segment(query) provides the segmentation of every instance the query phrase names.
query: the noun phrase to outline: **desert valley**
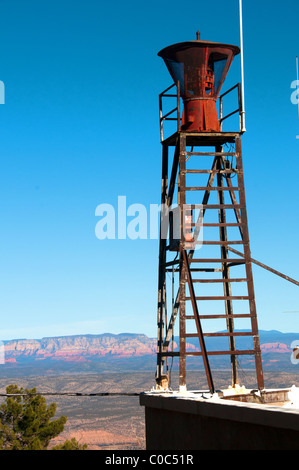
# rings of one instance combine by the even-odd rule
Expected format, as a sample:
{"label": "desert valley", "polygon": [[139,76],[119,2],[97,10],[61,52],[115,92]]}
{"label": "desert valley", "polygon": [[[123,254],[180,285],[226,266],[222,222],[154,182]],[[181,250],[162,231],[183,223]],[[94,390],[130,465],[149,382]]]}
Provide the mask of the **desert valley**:
{"label": "desert valley", "polygon": [[[47,394],[47,403],[54,401],[57,405],[57,416],[64,415],[68,417],[64,432],[56,438],[54,444],[61,442],[68,438],[75,437],[80,443],[88,443],[88,450],[131,450],[145,449],[145,433],[144,410],[139,404],[139,396],[123,396],[124,393],[141,393],[155,387],[156,340],[143,335],[125,333],[116,335],[106,333],[101,335],[83,335],[36,339],[19,339],[5,342],[5,364],[0,365],[0,392],[4,394],[6,386],[13,383],[24,388],[36,388],[38,392]],[[288,387],[294,384],[299,386],[299,365],[291,362],[292,344],[299,338],[299,334],[283,333],[276,331],[261,331],[260,336],[266,388]],[[188,366],[188,377],[189,389],[207,389],[206,378],[199,359]],[[223,358],[212,361],[214,378],[217,388],[227,388],[230,384],[230,370]],[[240,384],[249,388],[255,386],[255,371],[251,362],[244,360],[239,364]],[[176,388],[178,372],[176,361],[169,365],[172,388]],[[95,396],[98,392],[119,393],[119,396]],[[190,348],[197,348],[196,342],[188,344]],[[224,348],[219,340],[218,349]]]}

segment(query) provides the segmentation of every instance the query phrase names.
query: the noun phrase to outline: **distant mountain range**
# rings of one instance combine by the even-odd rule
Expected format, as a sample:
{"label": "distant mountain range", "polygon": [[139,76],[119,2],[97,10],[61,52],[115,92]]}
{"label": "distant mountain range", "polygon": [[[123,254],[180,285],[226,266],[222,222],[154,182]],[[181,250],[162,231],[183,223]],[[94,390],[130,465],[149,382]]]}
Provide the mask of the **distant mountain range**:
{"label": "distant mountain range", "polygon": [[120,358],[136,357],[151,355],[155,354],[156,340],[141,334],[132,334],[126,333],[117,335],[106,333],[98,335],[79,335],[71,336],[51,337],[39,339],[22,339],[12,340],[4,342],[5,350],[5,362],[14,363],[28,361],[36,361],[49,360],[79,362],[95,360],[108,356],[114,356]]}
{"label": "distant mountain range", "polygon": [[[154,367],[157,342],[155,338],[150,338],[143,334],[132,334],[128,333],[118,334],[105,333],[97,335],[82,335],[53,337],[38,339],[20,339],[5,341],[5,364],[0,366],[0,374],[6,369],[29,365],[37,367],[41,364],[53,367],[62,366],[65,370],[71,368],[75,370],[90,370],[97,364],[105,365],[111,367],[124,366],[139,369],[146,367]],[[292,369],[294,373],[299,372],[299,365],[291,363],[292,343],[296,341],[299,343],[299,333],[284,333],[275,330],[269,331],[259,330],[263,364],[265,368],[285,370]],[[228,351],[228,337],[206,337],[206,344],[207,350]],[[252,349],[252,338],[248,336],[236,337],[236,349]],[[216,355],[218,356],[209,356],[212,367],[226,367],[228,356]],[[243,368],[250,368],[254,366],[254,357],[245,355],[239,357]],[[199,350],[198,340],[194,338],[187,338],[187,350],[192,351]],[[196,357],[193,362],[196,367],[201,364],[201,358]],[[174,337],[173,351],[177,350],[178,338]]]}

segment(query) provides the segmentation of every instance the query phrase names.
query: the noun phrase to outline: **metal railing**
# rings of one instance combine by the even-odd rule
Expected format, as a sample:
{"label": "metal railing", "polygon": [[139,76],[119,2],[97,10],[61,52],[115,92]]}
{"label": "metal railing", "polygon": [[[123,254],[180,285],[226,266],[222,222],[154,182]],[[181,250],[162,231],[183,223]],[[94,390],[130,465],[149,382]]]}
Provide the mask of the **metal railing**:
{"label": "metal railing", "polygon": [[[179,131],[181,126],[181,104],[180,83],[179,80],[176,84],[175,82],[161,93],[159,95],[159,111],[160,133],[160,138],[162,143],[164,139],[164,132],[163,125],[164,121],[177,121],[177,131]],[[243,118],[244,112],[242,108],[242,103],[241,84],[237,82],[237,84],[219,96],[219,118],[220,132],[223,132],[223,121],[239,112],[239,132],[241,133],[245,132],[243,124]],[[238,108],[223,117],[223,98],[229,94],[236,89],[238,89]],[[176,98],[176,107],[172,109],[163,116],[163,98]],[[168,93],[175,85],[176,87],[176,93]],[[177,115],[174,117],[174,113]]]}
{"label": "metal railing", "polygon": [[[242,106],[241,83],[237,83],[236,85],[231,88],[221,95],[219,97],[219,119],[220,129],[222,133],[223,126],[222,125],[224,120],[225,120],[233,115],[237,113],[239,113],[239,123],[240,127],[239,129],[240,133],[244,132],[243,128],[242,117],[243,113]],[[223,117],[223,97],[227,95],[236,89],[237,87],[238,89],[238,108],[232,112]]]}
{"label": "metal railing", "polygon": [[[180,83],[179,81],[176,83],[174,83],[159,95],[159,106],[160,128],[160,138],[162,143],[164,139],[163,130],[163,121],[177,121],[177,131],[179,131],[181,126],[180,97],[181,99],[180,92]],[[176,98],[176,102],[177,106],[163,116],[163,98],[165,97]],[[167,92],[173,88],[175,85],[177,89],[176,94],[168,94]],[[176,117],[168,117],[175,113],[177,113]]]}

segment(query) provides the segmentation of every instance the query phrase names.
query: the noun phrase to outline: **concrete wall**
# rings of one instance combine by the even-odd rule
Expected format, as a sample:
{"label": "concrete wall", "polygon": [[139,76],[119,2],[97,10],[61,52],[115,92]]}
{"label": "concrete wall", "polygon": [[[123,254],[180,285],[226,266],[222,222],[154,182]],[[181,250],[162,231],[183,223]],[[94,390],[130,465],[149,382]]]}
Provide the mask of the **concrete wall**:
{"label": "concrete wall", "polygon": [[231,400],[186,398],[182,397],[150,394],[143,394],[140,398],[140,404],[145,407],[146,439],[146,446],[147,450],[271,450],[299,450],[299,411],[275,406],[236,402]]}

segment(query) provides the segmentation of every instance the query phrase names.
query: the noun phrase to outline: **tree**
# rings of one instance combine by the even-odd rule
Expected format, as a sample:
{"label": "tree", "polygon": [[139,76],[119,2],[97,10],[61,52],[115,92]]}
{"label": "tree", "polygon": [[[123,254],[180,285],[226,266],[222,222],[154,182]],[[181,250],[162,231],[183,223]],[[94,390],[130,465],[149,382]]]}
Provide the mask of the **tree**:
{"label": "tree", "polygon": [[78,441],[74,438],[70,439],[72,440],[67,440],[62,444],[56,446],[51,449],[54,450],[85,450],[87,449],[87,445],[85,444],[82,445],[78,443]]}
{"label": "tree", "polygon": [[[68,417],[62,416],[54,420],[52,419],[55,415],[57,406],[53,403],[47,406],[45,398],[36,392],[35,388],[30,390],[16,387],[18,385],[9,385],[6,389],[7,395],[13,395],[6,398],[6,402],[0,406],[0,450],[46,450],[51,440],[62,432]],[[80,445],[74,438],[70,441],[67,441],[63,444],[52,448],[58,450],[85,450],[88,446]]]}

